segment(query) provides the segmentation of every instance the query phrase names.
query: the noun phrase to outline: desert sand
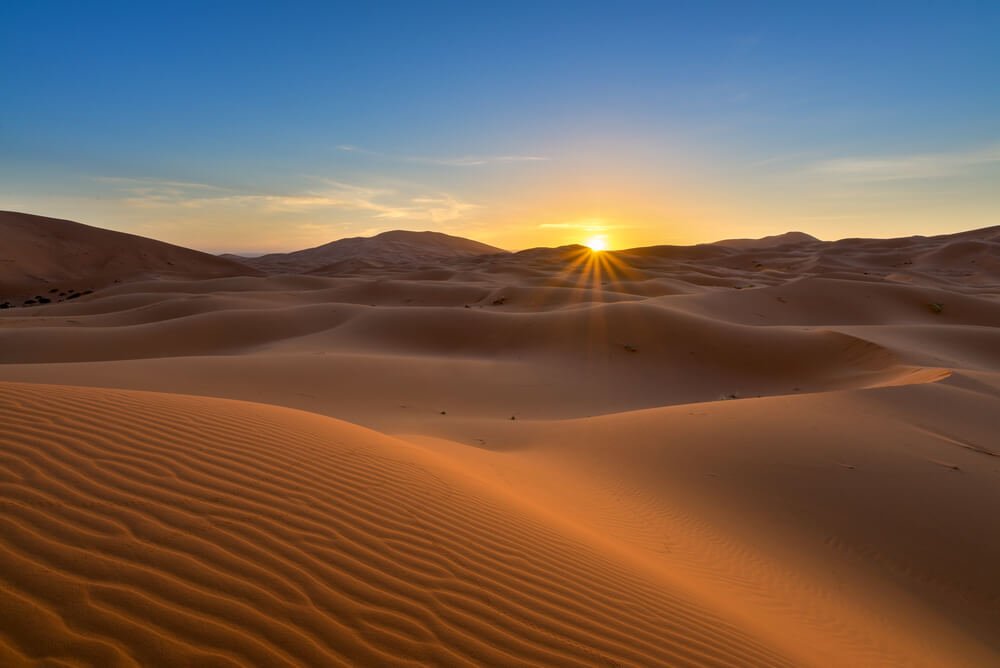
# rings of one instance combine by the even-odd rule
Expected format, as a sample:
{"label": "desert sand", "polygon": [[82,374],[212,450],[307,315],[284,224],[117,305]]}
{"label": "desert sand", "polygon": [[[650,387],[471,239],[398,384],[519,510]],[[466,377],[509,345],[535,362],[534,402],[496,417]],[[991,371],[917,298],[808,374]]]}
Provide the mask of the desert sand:
{"label": "desert sand", "polygon": [[0,363],[0,665],[500,665],[996,666],[1000,656],[1000,227],[937,237],[820,241],[803,234],[595,253],[577,246],[512,253],[448,235],[398,232],[261,258],[219,257],[65,221],[5,212],[0,220]]}

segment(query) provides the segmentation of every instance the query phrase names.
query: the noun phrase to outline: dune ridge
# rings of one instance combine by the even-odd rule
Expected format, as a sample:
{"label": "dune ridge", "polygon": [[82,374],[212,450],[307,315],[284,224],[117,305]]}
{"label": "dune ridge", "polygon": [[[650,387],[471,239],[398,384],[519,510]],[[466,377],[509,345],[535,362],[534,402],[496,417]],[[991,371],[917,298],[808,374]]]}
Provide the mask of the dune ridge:
{"label": "dune ridge", "polygon": [[118,282],[154,277],[204,278],[257,274],[256,270],[223,258],[135,235],[107,230],[71,221],[0,210],[0,238],[4,239],[0,257],[0,303],[12,298],[16,306],[38,295],[55,302],[71,294],[97,289]]}
{"label": "dune ridge", "polygon": [[[526,515],[450,479],[420,451],[365,430],[327,419],[223,401],[119,391],[3,383],[0,389],[0,419],[18,431],[1,437],[5,456],[3,558],[6,655],[21,662],[44,656],[112,665],[180,664],[229,665],[495,663],[730,665],[745,662],[782,663],[782,658],[708,612],[633,577]],[[141,412],[141,424],[128,417]]]}
{"label": "dune ridge", "polygon": [[401,230],[395,230],[378,234],[372,237],[357,237],[341,239],[316,247],[288,253],[273,253],[255,257],[250,257],[228,254],[221,257],[234,260],[268,273],[307,273],[321,275],[332,273],[341,273],[350,267],[383,267],[397,264],[426,263],[454,258],[507,253],[502,249],[468,239],[431,231],[416,232]]}

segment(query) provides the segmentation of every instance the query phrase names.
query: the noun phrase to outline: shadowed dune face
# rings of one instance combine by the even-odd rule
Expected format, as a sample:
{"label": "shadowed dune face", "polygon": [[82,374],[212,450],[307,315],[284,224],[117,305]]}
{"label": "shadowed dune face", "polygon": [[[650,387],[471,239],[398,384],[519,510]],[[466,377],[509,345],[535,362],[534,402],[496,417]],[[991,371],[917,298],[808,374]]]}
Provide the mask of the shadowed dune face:
{"label": "shadowed dune face", "polygon": [[993,228],[944,237],[824,242],[798,237],[597,253],[576,246],[504,253],[455,240],[391,235],[363,252],[334,245],[282,256],[260,275],[202,275],[201,254],[172,272],[151,271],[68,301],[0,310],[0,405],[6,424],[1,439],[5,577],[3,664],[82,656],[89,665],[144,664],[158,651],[173,662],[261,665],[410,664],[570,665],[993,665],[1000,659],[995,518],[1000,509],[996,415],[1000,414],[1000,234]]}
{"label": "shadowed dune face", "polygon": [[34,296],[39,293],[57,303],[63,297],[115,283],[151,277],[205,278],[257,274],[256,270],[226,259],[150,239],[93,227],[74,222],[21,213],[0,211],[0,237],[4,241],[0,252],[0,301]]}

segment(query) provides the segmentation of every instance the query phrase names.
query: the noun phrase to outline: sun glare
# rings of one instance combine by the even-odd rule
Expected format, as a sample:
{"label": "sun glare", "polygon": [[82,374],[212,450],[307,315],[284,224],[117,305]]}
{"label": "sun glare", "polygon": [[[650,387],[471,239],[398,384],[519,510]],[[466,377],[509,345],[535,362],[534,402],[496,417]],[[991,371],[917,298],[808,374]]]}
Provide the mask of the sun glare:
{"label": "sun glare", "polygon": [[593,251],[603,251],[607,249],[607,242],[605,238],[600,236],[592,237],[585,242],[585,245]]}

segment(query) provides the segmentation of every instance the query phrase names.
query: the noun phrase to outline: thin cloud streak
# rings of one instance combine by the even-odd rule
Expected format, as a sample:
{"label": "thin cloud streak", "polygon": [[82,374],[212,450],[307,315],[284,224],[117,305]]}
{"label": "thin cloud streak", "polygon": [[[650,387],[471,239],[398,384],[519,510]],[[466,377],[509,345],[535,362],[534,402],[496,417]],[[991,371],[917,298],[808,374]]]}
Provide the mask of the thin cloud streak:
{"label": "thin cloud streak", "polygon": [[337,147],[340,151],[365,155],[402,162],[443,166],[466,167],[500,163],[511,163],[548,161],[549,157],[529,155],[508,155],[440,157],[398,155],[374,151],[350,145],[341,145]]}
{"label": "thin cloud streak", "polygon": [[579,230],[589,232],[603,232],[613,230],[631,229],[630,226],[615,224],[608,224],[599,219],[585,220],[551,223],[542,223],[536,226],[540,229],[552,229]]}
{"label": "thin cloud streak", "polygon": [[829,160],[814,164],[811,171],[855,180],[881,181],[941,178],[955,175],[971,170],[1000,162],[1000,144],[994,144],[984,148],[968,151],[902,155],[903,156],[869,156],[851,157]]}
{"label": "thin cloud streak", "polygon": [[332,210],[366,212],[374,219],[425,221],[441,223],[457,220],[481,206],[460,199],[447,193],[417,194],[408,195],[389,189],[355,185],[327,179],[323,180],[325,188],[296,193],[248,193],[209,184],[142,178],[98,177],[99,181],[116,186],[125,205],[143,209],[164,208],[228,210],[248,209],[261,213],[299,213]]}
{"label": "thin cloud streak", "polygon": [[167,189],[187,189],[225,191],[229,189],[215,185],[194,182],[165,180],[148,177],[94,176],[93,180],[98,182],[116,185],[120,185],[134,189],[146,187],[162,190]]}

